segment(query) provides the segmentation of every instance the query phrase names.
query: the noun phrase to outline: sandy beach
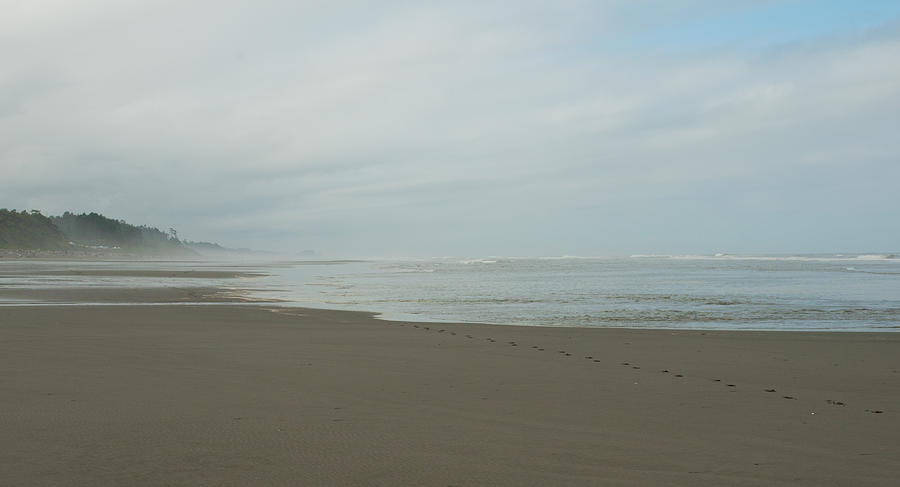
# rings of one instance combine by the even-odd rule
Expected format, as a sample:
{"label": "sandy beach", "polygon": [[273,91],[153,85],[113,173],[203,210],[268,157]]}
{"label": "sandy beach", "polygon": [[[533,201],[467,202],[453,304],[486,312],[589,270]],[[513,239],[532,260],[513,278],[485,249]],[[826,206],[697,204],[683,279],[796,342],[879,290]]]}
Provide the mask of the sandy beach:
{"label": "sandy beach", "polygon": [[0,22],[0,487],[221,487],[265,486],[457,487],[900,487],[900,62],[900,1],[542,1],[443,2],[213,1],[27,1],[4,2]]}
{"label": "sandy beach", "polygon": [[821,485],[888,486],[900,476],[900,353],[900,335],[887,333],[687,332],[385,322],[363,313],[247,305],[205,305],[0,307],[0,485],[646,485]]}

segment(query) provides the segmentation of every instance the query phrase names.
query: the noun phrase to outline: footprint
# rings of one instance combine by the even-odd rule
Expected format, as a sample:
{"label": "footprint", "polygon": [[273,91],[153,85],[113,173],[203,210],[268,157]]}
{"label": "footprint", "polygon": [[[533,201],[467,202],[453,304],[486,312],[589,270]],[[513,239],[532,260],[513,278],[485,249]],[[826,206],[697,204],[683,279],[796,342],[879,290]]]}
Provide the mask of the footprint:
{"label": "footprint", "polygon": [[678,378],[685,377],[681,374],[674,374],[675,377],[680,377]]}
{"label": "footprint", "polygon": [[630,366],[629,362],[622,362],[622,365],[628,366],[629,364]]}
{"label": "footprint", "polygon": [[667,369],[664,369],[660,371],[663,373],[669,373],[671,372]]}
{"label": "footprint", "polygon": [[601,362],[601,360],[597,359],[593,359],[593,362]]}
{"label": "footprint", "polygon": [[539,348],[536,350],[540,351],[544,351],[546,349],[542,348]]}
{"label": "footprint", "polygon": [[586,356],[583,358],[588,359],[593,359],[593,357],[591,356]]}
{"label": "footprint", "polygon": [[796,400],[796,398],[792,396],[783,396],[784,399],[792,400]]}
{"label": "footprint", "polygon": [[765,392],[771,393],[776,392],[776,389],[765,389]]}
{"label": "footprint", "polygon": [[840,401],[836,401],[831,399],[827,399],[826,402],[828,404],[836,406],[845,406],[845,403]]}
{"label": "footprint", "polygon": [[571,353],[565,353],[565,356],[571,356]]}
{"label": "footprint", "polygon": [[635,369],[640,369],[640,367],[638,366],[633,366],[630,368]]}
{"label": "footprint", "polygon": [[736,385],[734,384],[727,384],[728,387],[736,387]]}
{"label": "footprint", "polygon": [[467,334],[467,335],[464,336],[467,338],[471,338],[469,339],[473,338],[472,336]]}
{"label": "footprint", "polygon": [[715,379],[711,379],[712,381],[717,382],[721,382],[721,379],[717,379],[713,378]]}
{"label": "footprint", "polygon": [[881,410],[875,410],[867,409],[864,411],[869,412],[875,414],[881,414],[884,412]]}
{"label": "footprint", "polygon": [[456,335],[458,335],[454,332],[449,333],[454,336]]}
{"label": "footprint", "polygon": [[437,331],[440,333],[442,333],[446,331],[445,329],[442,329]]}

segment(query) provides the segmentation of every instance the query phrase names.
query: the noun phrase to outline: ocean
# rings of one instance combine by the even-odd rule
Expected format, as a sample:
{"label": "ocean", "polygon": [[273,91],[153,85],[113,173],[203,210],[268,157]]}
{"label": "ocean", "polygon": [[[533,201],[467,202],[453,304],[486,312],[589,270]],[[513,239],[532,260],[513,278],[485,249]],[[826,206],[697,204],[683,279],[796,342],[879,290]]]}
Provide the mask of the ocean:
{"label": "ocean", "polygon": [[708,256],[673,256],[641,255],[617,258],[555,257],[545,258],[435,258],[429,259],[321,262],[296,262],[285,267],[268,269],[273,275],[261,280],[255,294],[302,306],[374,311],[386,319],[428,321],[456,321],[545,326],[607,327],[682,329],[871,331],[900,330],[900,259],[893,255],[855,255],[737,256],[719,254]]}
{"label": "ocean", "polygon": [[[371,311],[386,319],[423,321],[472,322],[544,326],[605,327],[680,329],[865,331],[900,331],[900,258],[894,255],[773,255],[743,256],[718,254],[706,256],[639,255],[614,258],[559,257],[529,258],[505,257],[319,261],[289,261],[244,263],[218,262],[130,262],[126,263],[60,262],[28,263],[29,268],[215,269],[265,272],[265,277],[233,279],[175,279],[139,277],[27,274],[21,262],[0,262],[0,291],[4,287],[59,287],[225,286],[249,291],[251,297],[280,300],[280,305]],[[30,304],[21,300],[1,304]]]}

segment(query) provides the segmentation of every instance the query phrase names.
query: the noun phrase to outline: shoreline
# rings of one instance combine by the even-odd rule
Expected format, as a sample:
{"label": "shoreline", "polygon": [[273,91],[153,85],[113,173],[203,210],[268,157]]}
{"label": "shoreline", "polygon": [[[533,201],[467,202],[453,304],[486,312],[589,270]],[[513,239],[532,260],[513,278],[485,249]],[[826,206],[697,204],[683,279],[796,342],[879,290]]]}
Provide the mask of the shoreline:
{"label": "shoreline", "polygon": [[[680,333],[698,333],[704,335],[709,333],[764,334],[880,334],[891,335],[900,333],[900,325],[878,329],[771,329],[749,328],[744,329],[724,328],[672,328],[645,326],[576,326],[564,324],[545,325],[514,323],[497,323],[478,321],[410,319],[387,315],[391,313],[369,310],[308,306],[272,298],[253,298],[251,290],[209,286],[204,287],[91,288],[72,287],[62,292],[58,289],[39,288],[20,290],[4,295],[5,289],[0,289],[0,307],[35,307],[154,306],[266,306],[282,309],[303,309],[327,312],[361,313],[371,315],[374,320],[391,323],[405,323],[431,326],[448,325],[479,325],[509,328],[646,331]],[[33,297],[43,295],[57,300],[36,303],[17,296]],[[65,297],[82,299],[92,294],[104,301],[87,301],[67,302]]]}
{"label": "shoreline", "polygon": [[[817,303],[818,319],[810,318],[803,307],[787,306],[782,311],[804,315],[794,321],[771,306],[761,312],[771,314],[769,321],[755,316],[747,321],[741,318],[759,312],[751,306],[733,308],[721,306],[709,309],[689,304],[686,312],[677,301],[672,310],[652,302],[648,312],[634,312],[641,306],[631,305],[597,313],[598,319],[581,319],[581,315],[556,317],[540,310],[530,320],[520,313],[529,311],[523,307],[515,313],[497,314],[483,306],[452,308],[436,308],[435,303],[426,303],[417,311],[425,311],[427,317],[404,305],[406,297],[415,299],[417,291],[401,288],[386,300],[361,303],[341,303],[342,299],[317,298],[315,291],[303,290],[310,283],[300,281],[303,285],[279,277],[279,269],[290,265],[284,262],[226,262],[144,261],[122,266],[108,261],[82,260],[65,263],[53,261],[38,263],[24,259],[5,261],[0,260],[0,296],[0,302],[32,303],[99,304],[107,301],[138,304],[144,302],[189,304],[206,302],[269,303],[285,306],[305,306],[321,309],[376,312],[382,320],[440,323],[464,322],[503,325],[550,327],[680,330],[703,330],[847,333],[900,333],[900,322],[896,321],[896,308],[885,308],[877,302],[871,303],[871,315],[851,302],[842,304],[846,308],[830,312],[828,306]],[[292,264],[331,264],[359,261],[296,261]],[[657,319],[653,312],[673,314],[674,318]],[[15,286],[18,277],[27,285]],[[290,294],[293,285],[298,288],[296,293]],[[710,304],[722,304],[715,298]],[[129,294],[129,298],[123,299],[120,294]],[[225,281],[235,279],[235,285]],[[395,304],[389,299],[400,299]],[[651,294],[647,299],[657,299]]]}
{"label": "shoreline", "polygon": [[[243,304],[247,305],[264,304],[288,308],[305,306],[278,298],[253,297],[254,289],[237,286],[229,287],[214,283],[198,286],[177,286],[178,281],[184,279],[199,279],[241,282],[246,280],[270,275],[259,270],[266,265],[249,265],[250,270],[142,269],[66,269],[36,270],[28,266],[29,260],[18,260],[27,267],[22,269],[10,268],[0,269],[0,277],[19,276],[102,277],[170,279],[177,285],[136,287],[112,286],[33,287],[21,288],[0,287],[0,307],[5,305],[22,306],[67,306],[116,304],[121,305],[143,305]],[[618,326],[588,327],[563,324],[547,325],[533,325],[518,323],[463,322],[451,320],[430,320],[413,316],[406,317],[393,312],[312,306],[308,309],[370,313],[377,320],[391,322],[415,322],[425,324],[441,324],[464,323],[508,327],[637,330],[655,330],[665,332],[723,332],[804,333],[900,333],[900,325],[881,329],[758,329],[633,327]],[[248,266],[244,263],[234,266],[239,268]]]}
{"label": "shoreline", "polygon": [[686,331],[569,328],[383,321],[369,313],[258,305],[218,305],[33,306],[0,307],[0,371],[0,405],[8,418],[0,423],[0,484],[267,485],[449,485],[892,485],[900,471],[900,410],[900,334],[886,333]]}

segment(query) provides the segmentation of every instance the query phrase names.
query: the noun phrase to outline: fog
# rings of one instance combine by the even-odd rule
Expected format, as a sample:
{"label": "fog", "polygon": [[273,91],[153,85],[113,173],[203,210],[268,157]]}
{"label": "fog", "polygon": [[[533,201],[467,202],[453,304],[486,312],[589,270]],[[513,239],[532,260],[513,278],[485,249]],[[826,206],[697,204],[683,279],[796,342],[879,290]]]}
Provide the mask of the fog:
{"label": "fog", "polygon": [[182,2],[31,1],[5,5],[0,27],[0,207],[40,209],[47,213],[95,211],[134,223],[177,229],[182,238],[288,253],[312,248],[321,256],[598,255],[641,253],[894,251],[900,248],[898,181],[900,169],[900,6],[897,2],[691,1],[433,2],[204,1]]}

